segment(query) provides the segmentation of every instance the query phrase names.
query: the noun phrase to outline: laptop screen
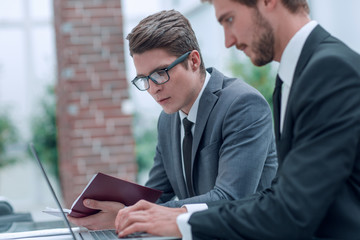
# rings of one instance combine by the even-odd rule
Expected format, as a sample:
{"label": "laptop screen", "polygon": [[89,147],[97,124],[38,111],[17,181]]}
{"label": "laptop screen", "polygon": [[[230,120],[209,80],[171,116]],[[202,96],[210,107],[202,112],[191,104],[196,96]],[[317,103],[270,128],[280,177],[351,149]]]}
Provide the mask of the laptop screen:
{"label": "laptop screen", "polygon": [[[33,144],[29,144],[29,147],[41,171],[42,178],[45,182],[55,202],[54,207],[60,210],[63,221],[59,221],[59,217],[54,221],[37,222],[35,221],[19,222],[11,223],[3,233],[0,232],[0,239],[41,239],[74,239],[72,240],[81,239],[118,239],[118,238],[114,230],[94,231],[88,231],[78,227],[72,227],[62,211],[62,207],[46,172],[43,165],[38,156]],[[139,232],[125,238],[124,239],[138,240],[142,239],[157,240],[179,239],[175,237],[161,237]]]}
{"label": "laptop screen", "polygon": [[[64,214],[63,213],[61,218],[44,213],[39,209],[35,210],[31,208],[24,212],[18,212],[15,205],[14,207],[10,199],[6,199],[7,196],[0,198],[0,239],[6,239],[21,235],[15,233],[24,232],[24,237],[31,237],[30,231],[32,234],[56,235],[68,235],[68,239],[76,239],[73,232],[71,230],[71,226]],[[37,187],[46,185],[42,189],[41,195],[51,196],[52,200],[49,207],[62,209],[58,198],[46,172],[43,164],[40,160],[34,146],[30,142],[29,147],[35,160],[37,165],[38,174],[43,175],[38,178]],[[26,181],[31,179],[23,179]],[[44,210],[47,206],[43,206]],[[13,189],[16,191],[17,187]]]}

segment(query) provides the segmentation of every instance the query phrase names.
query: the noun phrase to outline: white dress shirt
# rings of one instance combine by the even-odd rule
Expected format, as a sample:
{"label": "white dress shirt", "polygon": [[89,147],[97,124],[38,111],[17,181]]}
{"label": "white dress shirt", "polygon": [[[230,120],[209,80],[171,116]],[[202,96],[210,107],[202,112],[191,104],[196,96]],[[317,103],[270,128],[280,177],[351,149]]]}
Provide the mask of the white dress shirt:
{"label": "white dress shirt", "polygon": [[[287,103],[294,75],[295,69],[303,47],[308,37],[312,31],[318,24],[316,21],[310,21],[297,32],[291,39],[287,45],[282,55],[278,72],[278,74],[283,82],[282,89],[281,99],[280,120],[280,132],[282,131],[283,123],[285,115]],[[182,235],[182,240],[192,240],[191,227],[188,223],[192,213],[199,211],[205,210],[208,208],[206,204],[188,204],[183,207],[186,207],[188,212],[180,215],[177,218],[177,223],[179,228]]]}
{"label": "white dress shirt", "polygon": [[184,167],[183,150],[182,141],[184,137],[184,127],[182,123],[183,120],[186,116],[188,120],[194,123],[192,126],[191,130],[193,137],[194,135],[194,131],[196,124],[196,119],[198,110],[199,102],[201,98],[202,94],[208,83],[210,78],[210,74],[206,71],[205,70],[206,74],[205,80],[201,90],[199,93],[197,98],[193,104],[187,116],[183,111],[179,110],[179,114],[181,123],[180,125],[181,131],[180,137],[181,149],[182,163],[183,175],[186,183],[186,177]]}
{"label": "white dress shirt", "polygon": [[316,21],[311,21],[301,28],[292,38],[287,45],[283,53],[281,58],[279,67],[278,74],[280,78],[283,82],[281,94],[281,99],[280,120],[280,132],[282,132],[285,115],[286,111],[287,103],[289,95],[293,80],[295,69],[303,47],[306,40],[312,31],[318,24]]}

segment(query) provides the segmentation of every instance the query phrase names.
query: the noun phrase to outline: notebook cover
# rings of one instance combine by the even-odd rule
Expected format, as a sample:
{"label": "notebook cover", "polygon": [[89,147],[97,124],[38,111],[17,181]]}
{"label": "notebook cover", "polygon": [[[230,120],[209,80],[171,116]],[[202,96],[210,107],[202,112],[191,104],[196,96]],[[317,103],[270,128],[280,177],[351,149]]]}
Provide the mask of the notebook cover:
{"label": "notebook cover", "polygon": [[92,199],[102,201],[112,201],[119,202],[127,206],[133,205],[138,201],[142,199],[152,202],[155,202],[160,196],[162,192],[158,190],[146,187],[133,183],[117,178],[101,173],[97,173],[89,182],[79,197],[76,199],[71,208],[70,216],[75,217],[83,217],[91,215],[99,212],[101,210],[96,210],[87,208],[83,204],[84,199]]}

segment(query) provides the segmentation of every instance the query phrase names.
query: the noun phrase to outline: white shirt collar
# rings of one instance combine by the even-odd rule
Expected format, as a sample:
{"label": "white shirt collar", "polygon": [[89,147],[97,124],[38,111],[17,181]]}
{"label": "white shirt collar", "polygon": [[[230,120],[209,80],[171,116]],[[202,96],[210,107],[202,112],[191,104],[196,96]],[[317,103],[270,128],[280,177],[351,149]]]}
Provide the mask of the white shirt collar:
{"label": "white shirt collar", "polygon": [[180,116],[180,119],[182,122],[183,118],[187,117],[190,122],[196,123],[197,114],[199,105],[199,102],[201,98],[202,94],[208,83],[211,76],[207,71],[205,71],[206,73],[205,80],[201,90],[197,97],[197,98],[191,108],[188,114],[189,115],[187,115],[180,110],[178,111]]}
{"label": "white shirt collar", "polygon": [[287,45],[282,55],[278,72],[279,75],[284,84],[290,87],[292,84],[294,74],[297,63],[304,45],[306,40],[312,31],[318,24],[316,21],[312,20],[300,29],[291,39]]}

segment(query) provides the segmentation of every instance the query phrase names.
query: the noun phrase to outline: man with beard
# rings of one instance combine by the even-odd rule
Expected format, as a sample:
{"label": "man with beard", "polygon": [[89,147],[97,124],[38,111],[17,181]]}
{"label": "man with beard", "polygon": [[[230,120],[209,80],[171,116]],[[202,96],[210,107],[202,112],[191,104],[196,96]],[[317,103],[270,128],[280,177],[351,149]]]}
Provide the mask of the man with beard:
{"label": "man with beard", "polygon": [[217,19],[224,29],[226,47],[234,46],[245,53],[255,65],[261,66],[274,60],[280,63],[274,94],[274,117],[279,167],[278,173],[270,188],[256,194],[249,198],[235,201],[219,202],[201,206],[207,210],[194,213],[194,205],[172,210],[142,201],[130,208],[119,211],[115,224],[120,236],[135,231],[147,231],[154,234],[181,236],[185,239],[351,239],[359,239],[360,233],[360,87],[360,56],[340,41],[335,38],[309,17],[309,10],[306,0],[213,0]]}

